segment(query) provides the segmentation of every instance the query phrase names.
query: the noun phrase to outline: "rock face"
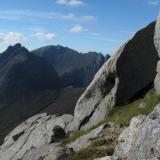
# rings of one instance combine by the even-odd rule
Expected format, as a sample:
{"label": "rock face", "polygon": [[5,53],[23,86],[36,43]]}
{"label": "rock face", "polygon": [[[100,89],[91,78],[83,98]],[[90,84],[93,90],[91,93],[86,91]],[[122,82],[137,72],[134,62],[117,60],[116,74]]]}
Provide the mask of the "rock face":
{"label": "rock face", "polygon": [[115,153],[114,155],[120,159],[135,160],[152,160],[156,159],[158,160],[160,157],[160,110],[160,103],[149,116],[140,116],[134,117],[131,121],[130,126],[122,132],[121,136],[119,138],[119,144],[116,148]]}
{"label": "rock face", "polygon": [[74,120],[69,129],[86,129],[91,127],[95,125],[99,122],[103,120],[104,118],[114,106],[122,105],[126,104],[135,99],[141,95],[143,95],[143,92],[149,89],[154,80],[156,73],[156,67],[158,59],[158,54],[155,48],[154,44],[154,40],[155,22],[153,22],[147,26],[139,31],[126,43],[118,50],[116,54],[109,59],[102,67],[95,76],[94,80],[91,83],[84,93],[78,101],[75,109],[74,116]]}
{"label": "rock face", "polygon": [[[155,35],[154,40],[156,48],[158,52],[159,58],[160,56],[160,14],[159,17],[158,17],[155,29]],[[160,96],[160,60],[157,65],[157,74],[155,80],[155,84],[154,82],[155,86],[154,84],[157,94],[159,94]]]}
{"label": "rock face", "polygon": [[45,145],[38,149],[34,149],[34,148],[27,152],[24,156],[23,160],[64,160],[68,156],[73,154],[73,150],[72,149],[59,147],[58,144],[48,144],[46,145]]}
{"label": "rock face", "polygon": [[102,54],[94,52],[90,52],[85,54],[80,53],[67,47],[63,47],[63,46],[58,45],[56,46],[50,46],[42,47],[31,52],[34,54],[42,57],[46,59],[49,63],[53,65],[62,81],[61,83],[65,86],[74,86],[83,87],[88,85],[92,80],[95,74],[104,63],[105,61],[109,59],[109,56],[104,57]]}
{"label": "rock face", "polygon": [[[40,156],[38,157],[39,159],[41,155],[37,155],[36,153],[41,151],[42,147],[45,150],[42,152],[48,152],[51,146],[51,145],[48,144],[54,141],[53,140],[55,141],[65,137],[65,132],[67,125],[71,122],[73,117],[70,115],[56,116],[52,116],[45,114],[41,114],[34,116],[29,119],[20,125],[16,128],[5,138],[4,143],[0,148],[0,160],[11,160],[9,159],[15,160],[22,159],[27,156],[28,157],[29,155]],[[62,135],[58,134],[57,135],[57,130],[61,130]],[[55,148],[58,145],[54,144]]]}
{"label": "rock face", "polygon": [[108,145],[115,145],[117,144],[112,144],[112,140],[115,140],[115,137],[119,137],[118,136],[121,132],[124,129],[118,125],[116,125],[112,123],[107,123],[109,124],[105,124],[97,128],[85,135],[81,137],[72,143],[66,146],[69,148],[71,148],[76,152],[86,148],[89,146],[95,141],[99,139],[103,139],[104,140],[109,141],[110,144]]}

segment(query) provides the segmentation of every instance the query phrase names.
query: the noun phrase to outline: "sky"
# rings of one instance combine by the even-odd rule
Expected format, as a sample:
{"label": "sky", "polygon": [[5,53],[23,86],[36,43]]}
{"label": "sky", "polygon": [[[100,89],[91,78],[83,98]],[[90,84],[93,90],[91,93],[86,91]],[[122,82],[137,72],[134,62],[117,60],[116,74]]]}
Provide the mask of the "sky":
{"label": "sky", "polygon": [[30,50],[48,45],[60,45],[69,47],[84,53],[91,51],[101,52],[105,55],[108,54],[112,54],[128,39],[138,30],[154,20],[155,20],[160,10],[160,0],[0,0],[0,52],[4,51],[9,46],[19,42]]}

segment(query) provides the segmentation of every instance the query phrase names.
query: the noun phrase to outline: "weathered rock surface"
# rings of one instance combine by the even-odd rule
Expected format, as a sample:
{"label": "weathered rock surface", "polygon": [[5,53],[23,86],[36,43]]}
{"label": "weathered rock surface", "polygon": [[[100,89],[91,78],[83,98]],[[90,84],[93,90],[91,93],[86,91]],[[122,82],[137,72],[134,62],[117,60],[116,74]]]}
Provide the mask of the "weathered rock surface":
{"label": "weathered rock surface", "polygon": [[147,26],[139,31],[126,43],[119,49],[117,53],[108,60],[102,67],[95,76],[94,80],[91,83],[84,93],[78,101],[75,109],[74,116],[74,120],[69,129],[71,130],[75,129],[81,129],[81,130],[89,128],[95,125],[104,119],[105,117],[114,106],[126,104],[135,99],[141,95],[149,88],[151,84],[153,84],[156,73],[156,69],[158,58],[158,54],[155,48],[154,44],[154,40],[155,22],[153,22]]}
{"label": "weathered rock surface", "polygon": [[[107,156],[103,158],[94,159],[94,160],[117,160],[111,156]],[[118,160],[118,159],[117,159]]]}
{"label": "weathered rock surface", "polygon": [[69,148],[71,148],[76,152],[83,149],[87,148],[89,146],[95,141],[99,139],[105,139],[111,142],[109,143],[112,143],[112,140],[115,140],[117,136],[118,137],[121,132],[123,128],[118,125],[116,125],[112,123],[109,123],[105,124],[97,128],[85,135],[81,137],[72,143],[66,146]]}
{"label": "weathered rock surface", "polygon": [[58,144],[50,144],[46,145],[41,147],[42,148],[36,149],[32,149],[25,154],[23,160],[62,160],[68,156],[73,154],[73,150],[72,149],[59,147]]}
{"label": "weathered rock surface", "polygon": [[[154,40],[155,45],[158,52],[159,58],[160,56],[160,14],[159,17],[158,17],[155,29],[155,33]],[[160,96],[160,60],[157,65],[157,71],[156,69],[157,73],[154,84],[157,94],[159,94]]]}
{"label": "weathered rock surface", "polygon": [[[32,117],[20,125],[16,128],[5,138],[4,143],[0,148],[0,160],[14,160],[23,159],[24,155],[29,151],[34,149],[36,151],[31,154],[32,155],[38,156],[36,153],[43,149],[40,147],[44,147],[44,152],[46,151],[47,152],[50,147],[48,146],[44,146],[54,141],[59,140],[59,138],[63,138],[64,136],[67,125],[71,122],[73,118],[71,115],[55,116],[51,116],[44,113],[45,114],[40,114]],[[57,135],[56,130],[57,132],[57,129],[64,133],[61,135]]]}
{"label": "weathered rock surface", "polygon": [[131,121],[130,126],[122,132],[121,136],[119,138],[119,143],[116,148],[115,153],[114,155],[123,160],[145,160],[160,159],[160,104],[158,104],[154,111],[148,116],[140,116],[134,117]]}

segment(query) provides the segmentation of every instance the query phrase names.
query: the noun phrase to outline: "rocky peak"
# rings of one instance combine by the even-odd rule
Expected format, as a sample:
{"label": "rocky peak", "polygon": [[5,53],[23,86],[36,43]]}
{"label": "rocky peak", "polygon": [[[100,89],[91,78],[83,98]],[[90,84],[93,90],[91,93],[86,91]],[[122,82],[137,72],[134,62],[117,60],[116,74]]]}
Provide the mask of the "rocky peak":
{"label": "rocky peak", "polygon": [[42,47],[31,52],[34,54],[42,57],[46,59],[49,63],[53,65],[59,76],[62,79],[64,86],[74,86],[79,87],[86,86],[90,83],[93,78],[95,74],[104,63],[105,62],[105,58],[102,54],[94,52],[90,52],[85,54],[80,53],[70,48],[58,45],[56,46],[50,46]]}
{"label": "rocky peak", "polygon": [[22,45],[19,43],[18,43],[13,46],[9,46],[5,52],[6,53],[12,53],[16,51],[21,48],[22,48]]}
{"label": "rocky peak", "polygon": [[17,57],[17,56],[23,58],[21,57],[26,58],[27,58],[27,56],[29,53],[29,51],[19,43],[15,44],[14,46],[10,46],[5,50],[7,51],[4,51],[1,55],[1,61],[4,57],[4,59],[8,58],[12,58]]}

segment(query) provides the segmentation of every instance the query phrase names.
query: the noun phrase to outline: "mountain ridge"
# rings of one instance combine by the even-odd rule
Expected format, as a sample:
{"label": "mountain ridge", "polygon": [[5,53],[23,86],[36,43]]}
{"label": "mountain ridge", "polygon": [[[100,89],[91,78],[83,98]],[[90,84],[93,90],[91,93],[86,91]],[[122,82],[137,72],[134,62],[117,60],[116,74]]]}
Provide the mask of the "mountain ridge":
{"label": "mountain ridge", "polygon": [[[19,43],[13,46],[9,46],[4,52],[0,54],[0,129],[0,142],[7,133],[17,125],[28,118],[28,117],[41,112],[44,111],[51,114],[61,114],[68,113],[72,114],[74,109],[75,104],[77,100],[82,93],[85,87],[83,84],[79,87],[79,85],[74,86],[72,82],[68,85],[68,83],[64,86],[65,79],[62,80],[59,76],[53,65],[44,58],[31,53],[24,47]],[[75,69],[74,74],[80,74]],[[92,56],[91,52],[88,56]],[[73,53],[78,55],[78,52]],[[93,67],[94,73],[96,72]],[[95,59],[97,58],[95,55]],[[72,86],[74,87],[67,87]]]}
{"label": "mountain ridge", "polygon": [[40,56],[44,58],[50,63],[51,63],[61,78],[64,84],[64,86],[68,86],[72,84],[72,85],[80,87],[83,86],[87,86],[92,79],[93,79],[94,75],[104,63],[105,61],[109,59],[109,57],[107,57],[107,59],[100,53],[93,52],[89,52],[85,54],[80,53],[67,47],[63,47],[63,46],[58,45],[56,46],[50,46],[42,47],[38,49],[32,51],[30,52],[34,54]]}

